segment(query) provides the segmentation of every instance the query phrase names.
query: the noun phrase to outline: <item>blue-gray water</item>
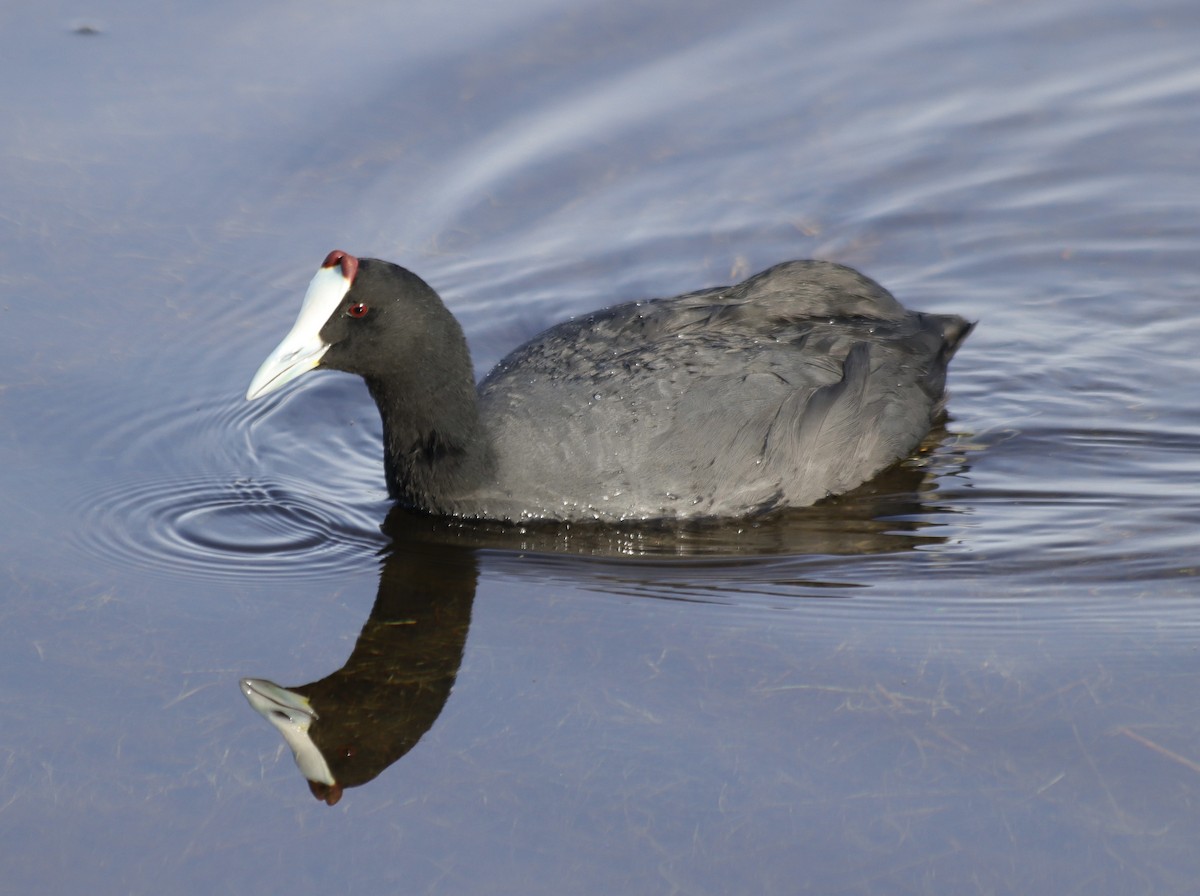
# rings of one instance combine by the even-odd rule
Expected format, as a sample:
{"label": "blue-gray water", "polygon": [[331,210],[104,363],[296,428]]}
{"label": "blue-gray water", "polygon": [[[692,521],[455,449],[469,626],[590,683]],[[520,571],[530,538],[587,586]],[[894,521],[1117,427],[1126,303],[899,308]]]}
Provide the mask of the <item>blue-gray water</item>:
{"label": "blue-gray water", "polygon": [[[1197,159],[1200,142],[1200,12],[1191,2],[637,3],[229,3],[186,5],[32,3],[2,11],[0,191],[0,883],[2,892],[175,893],[1189,893],[1200,878],[1200,674]],[[960,313],[980,323],[953,363],[948,427],[919,457],[863,493],[787,520],[676,533],[480,532],[385,522],[378,419],[363,386],[344,374],[313,374],[277,398],[245,404],[248,377],[290,324],[307,281],[330,248],[400,261],[435,285],[464,324],[481,374],[521,340],[553,322],[606,304],[725,283],[789,257],[822,257],[859,267],[918,310]],[[453,680],[396,758],[331,807],[313,799],[280,738],[238,693],[243,675],[292,686],[404,659],[408,613],[441,614],[440,680]],[[386,701],[367,729],[394,741]],[[416,581],[443,597],[413,610]]]}

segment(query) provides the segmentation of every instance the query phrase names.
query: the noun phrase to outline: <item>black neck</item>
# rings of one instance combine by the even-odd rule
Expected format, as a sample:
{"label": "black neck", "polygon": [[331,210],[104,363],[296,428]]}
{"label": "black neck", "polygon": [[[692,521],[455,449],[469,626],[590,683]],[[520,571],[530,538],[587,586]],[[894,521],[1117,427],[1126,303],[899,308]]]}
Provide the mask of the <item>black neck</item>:
{"label": "black neck", "polygon": [[468,366],[461,382],[412,389],[396,388],[380,380],[367,379],[368,388],[380,411],[383,427],[385,473],[390,498],[411,507],[433,513],[452,513],[454,500],[486,482],[494,467],[490,441],[480,422],[474,387]]}

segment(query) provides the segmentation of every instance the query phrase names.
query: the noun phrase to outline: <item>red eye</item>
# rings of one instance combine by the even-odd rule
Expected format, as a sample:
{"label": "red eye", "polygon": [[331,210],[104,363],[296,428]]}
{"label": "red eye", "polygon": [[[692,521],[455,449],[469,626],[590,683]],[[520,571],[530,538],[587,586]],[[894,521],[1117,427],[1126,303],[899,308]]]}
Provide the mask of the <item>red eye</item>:
{"label": "red eye", "polygon": [[352,305],[349,305],[345,312],[352,318],[362,318],[368,313],[368,305],[361,303],[357,303]]}

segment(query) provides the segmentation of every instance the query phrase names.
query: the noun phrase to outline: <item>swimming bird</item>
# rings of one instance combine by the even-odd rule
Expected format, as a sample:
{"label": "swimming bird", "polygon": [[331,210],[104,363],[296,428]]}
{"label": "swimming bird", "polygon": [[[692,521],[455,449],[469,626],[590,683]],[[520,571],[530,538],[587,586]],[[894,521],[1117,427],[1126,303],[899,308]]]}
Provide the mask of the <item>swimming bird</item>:
{"label": "swimming bird", "polygon": [[737,284],[666,298],[620,304],[554,325],[509,354],[476,386],[464,331],[436,293],[423,279],[394,263],[335,250],[314,275],[293,328],[255,373],[246,398],[268,395],[312,368],[331,368],[362,376],[382,418],[385,479],[392,500],[430,514],[494,520],[613,521],[744,517],[807,504],[850,490],[915,450],[942,409],[947,362],[974,326],[958,315],[909,312],[881,285],[848,267],[825,261],[784,261]]}

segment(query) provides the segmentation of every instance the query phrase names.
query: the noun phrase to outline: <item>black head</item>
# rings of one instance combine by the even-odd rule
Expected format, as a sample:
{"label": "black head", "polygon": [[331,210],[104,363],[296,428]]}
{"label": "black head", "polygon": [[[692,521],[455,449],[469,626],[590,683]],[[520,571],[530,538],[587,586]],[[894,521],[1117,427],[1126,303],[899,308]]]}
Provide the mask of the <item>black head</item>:
{"label": "black head", "polygon": [[248,400],[271,393],[307,371],[321,366],[358,374],[369,380],[420,377],[426,365],[439,363],[437,359],[460,354],[466,346],[459,326],[435,292],[422,279],[400,266],[377,259],[359,259],[338,249],[329,254],[310,284],[294,327],[258,370],[247,393]]}
{"label": "black head", "polygon": [[424,368],[446,354],[448,341],[455,345],[463,341],[461,329],[434,290],[415,274],[395,264],[377,259],[361,259],[348,289],[319,332],[319,339],[329,346],[319,365],[357,374],[369,380],[401,375],[408,368],[417,377],[432,372]]}

